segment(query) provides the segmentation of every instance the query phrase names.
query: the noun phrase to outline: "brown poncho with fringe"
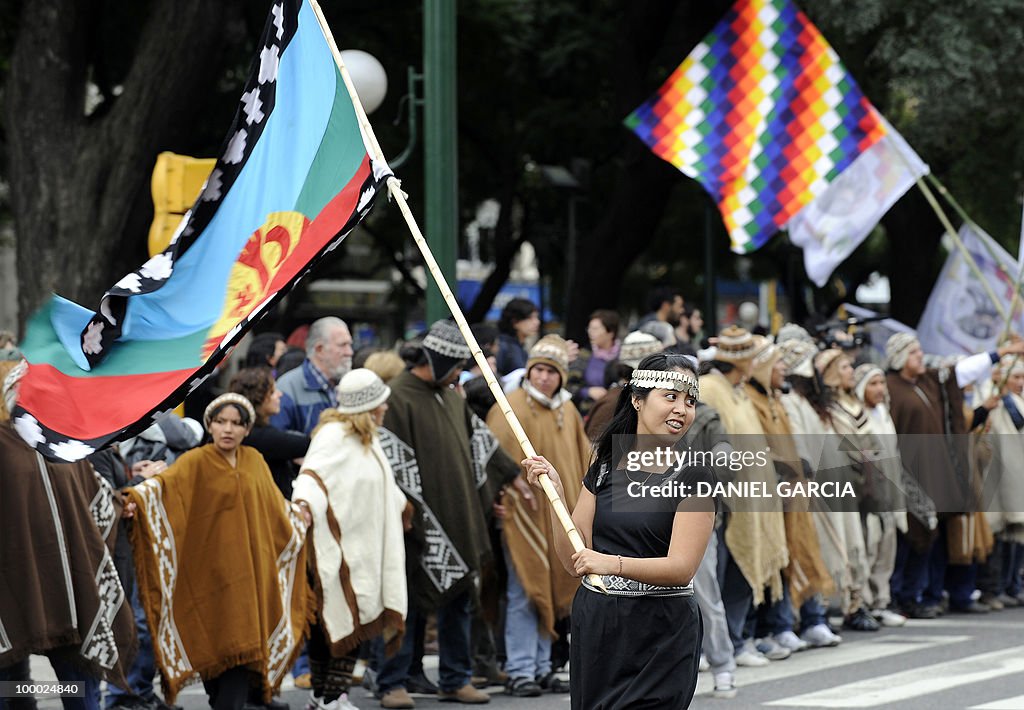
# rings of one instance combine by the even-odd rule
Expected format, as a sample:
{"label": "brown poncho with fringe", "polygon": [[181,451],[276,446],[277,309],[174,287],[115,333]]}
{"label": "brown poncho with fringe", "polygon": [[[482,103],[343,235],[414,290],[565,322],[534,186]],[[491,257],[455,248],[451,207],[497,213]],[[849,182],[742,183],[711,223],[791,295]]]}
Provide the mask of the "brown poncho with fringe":
{"label": "brown poncho with fringe", "polygon": [[[511,486],[504,497],[506,512],[503,530],[503,536],[517,574],[528,597],[537,610],[539,625],[552,638],[557,637],[554,627],[555,621],[569,614],[572,600],[579,586],[579,579],[568,574],[557,556],[552,536],[566,534],[560,529],[553,529],[551,523],[550,504],[544,495],[534,495],[539,507],[534,511]],[[556,409],[550,409],[533,400],[523,388],[507,396],[511,407],[537,452],[547,458],[559,473],[569,511],[575,507],[582,485],[582,479],[590,465],[592,446],[585,432],[581,417],[573,404],[567,401]],[[487,422],[504,450],[517,462],[526,456],[499,408],[496,404],[488,414]]]}
{"label": "brown poncho with fringe", "polygon": [[[784,573],[789,584],[792,606],[797,609],[808,599],[818,593],[829,595],[835,590],[832,577],[823,560],[814,519],[809,509],[809,500],[796,497],[784,502],[784,522],[789,561]],[[800,457],[797,450],[790,421],[785,409],[775,393],[767,391],[761,381],[747,383],[746,392],[760,419],[778,474],[789,483],[806,482]]]}
{"label": "brown poncho with fringe", "polygon": [[[751,587],[755,606],[764,600],[766,587],[770,592],[772,599],[780,599],[782,594],[781,571],[788,566],[789,560],[781,505],[776,498],[747,498],[735,501],[726,498],[725,503],[732,508],[727,524],[725,538],[726,544],[739,569]],[[765,451],[767,444],[759,418],[743,388],[734,386],[721,372],[714,370],[700,377],[701,400],[718,411],[723,427],[730,436],[735,451],[750,452]],[[744,468],[736,474],[736,481],[763,484],[766,490],[775,490],[776,476],[773,464],[766,467],[752,466]]]}
{"label": "brown poncho with fringe", "polygon": [[262,456],[254,449],[240,445],[234,469],[212,444],[187,452],[167,471],[126,492],[138,507],[131,533],[141,600],[149,623],[166,701],[172,704],[183,686],[200,678],[209,680],[236,666],[246,666],[260,677],[264,700],[269,701],[301,649],[316,604],[306,576],[306,526],[298,510],[282,497]]}

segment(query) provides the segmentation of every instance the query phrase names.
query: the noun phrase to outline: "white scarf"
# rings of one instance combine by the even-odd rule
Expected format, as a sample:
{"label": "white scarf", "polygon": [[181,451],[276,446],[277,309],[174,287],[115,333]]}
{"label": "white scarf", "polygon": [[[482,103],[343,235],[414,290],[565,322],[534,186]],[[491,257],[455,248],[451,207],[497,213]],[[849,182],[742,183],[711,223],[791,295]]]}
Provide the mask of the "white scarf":
{"label": "white scarf", "polygon": [[571,393],[564,389],[560,389],[553,397],[549,397],[532,385],[528,380],[524,379],[522,383],[522,387],[528,396],[528,404],[532,407],[532,402],[536,402],[547,409],[556,410],[557,415],[556,419],[559,430],[563,428],[564,420],[563,405],[572,399]]}
{"label": "white scarf", "polygon": [[559,408],[572,399],[571,393],[564,389],[560,389],[553,397],[548,397],[526,380],[521,384],[523,388],[531,398],[546,408],[554,410]]}

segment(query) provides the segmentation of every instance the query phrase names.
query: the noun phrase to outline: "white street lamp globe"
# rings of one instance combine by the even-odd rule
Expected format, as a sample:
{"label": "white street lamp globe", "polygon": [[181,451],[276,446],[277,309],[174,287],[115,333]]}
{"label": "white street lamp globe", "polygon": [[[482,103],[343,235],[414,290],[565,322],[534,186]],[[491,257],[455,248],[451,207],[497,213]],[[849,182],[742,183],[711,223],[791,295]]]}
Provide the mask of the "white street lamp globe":
{"label": "white street lamp globe", "polygon": [[342,59],[350,75],[362,105],[367,114],[373,113],[382,103],[387,93],[387,76],[383,66],[373,55],[361,50],[345,50],[341,52]]}

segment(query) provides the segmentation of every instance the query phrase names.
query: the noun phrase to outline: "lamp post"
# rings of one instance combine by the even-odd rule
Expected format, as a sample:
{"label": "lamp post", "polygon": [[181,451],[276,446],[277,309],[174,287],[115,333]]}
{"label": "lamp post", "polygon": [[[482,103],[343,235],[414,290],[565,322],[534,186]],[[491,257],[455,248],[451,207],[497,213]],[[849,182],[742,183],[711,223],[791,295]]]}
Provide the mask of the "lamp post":
{"label": "lamp post", "polygon": [[361,104],[368,115],[373,113],[382,103],[387,93],[388,83],[387,75],[382,65],[373,55],[361,50],[345,50],[341,52],[342,59],[351,77]]}
{"label": "lamp post", "polygon": [[[422,77],[410,69],[410,119],[414,124],[416,107],[423,105],[424,137],[426,239],[446,281],[455,287],[458,225],[458,168],[457,145],[456,62],[456,4],[451,0],[424,0],[424,70]],[[379,62],[370,55],[359,50],[348,50],[342,54],[367,113],[373,111],[367,103],[372,96],[377,96],[375,107],[383,100],[388,81]],[[430,280],[427,289],[426,316],[428,325],[449,315],[449,309],[435,284]],[[366,83],[367,97],[355,75],[357,70],[373,76]],[[410,144],[393,165],[397,167],[408,158],[416,136],[413,132]],[[423,86],[422,104],[415,96],[415,82],[421,79]],[[353,56],[354,65],[349,64],[349,53]]]}
{"label": "lamp post", "polygon": [[[448,284],[455,285],[458,223],[458,184],[456,74],[456,3],[451,0],[424,0],[424,154],[425,170],[426,238]],[[426,315],[428,324],[448,316],[450,310],[432,280],[427,287]]]}

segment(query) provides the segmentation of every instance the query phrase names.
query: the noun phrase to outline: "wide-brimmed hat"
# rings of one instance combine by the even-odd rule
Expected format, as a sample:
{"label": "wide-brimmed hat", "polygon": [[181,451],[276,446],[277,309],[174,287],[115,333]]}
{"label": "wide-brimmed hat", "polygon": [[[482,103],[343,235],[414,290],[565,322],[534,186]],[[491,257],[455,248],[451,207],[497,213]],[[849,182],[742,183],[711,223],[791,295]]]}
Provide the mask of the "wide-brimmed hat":
{"label": "wide-brimmed hat", "polygon": [[357,368],[344,375],[336,388],[336,392],[338,400],[337,411],[344,414],[355,414],[372,411],[385,402],[391,394],[391,390],[376,373],[366,368]]}

